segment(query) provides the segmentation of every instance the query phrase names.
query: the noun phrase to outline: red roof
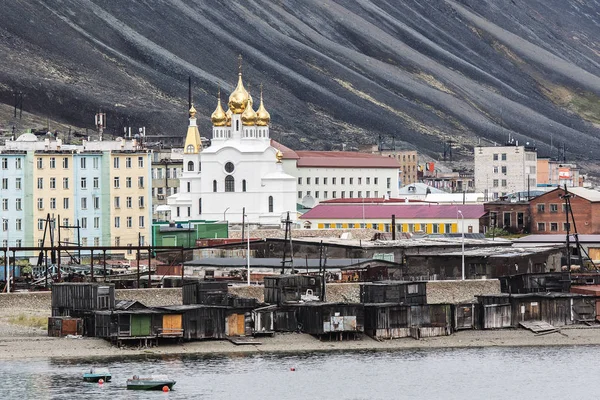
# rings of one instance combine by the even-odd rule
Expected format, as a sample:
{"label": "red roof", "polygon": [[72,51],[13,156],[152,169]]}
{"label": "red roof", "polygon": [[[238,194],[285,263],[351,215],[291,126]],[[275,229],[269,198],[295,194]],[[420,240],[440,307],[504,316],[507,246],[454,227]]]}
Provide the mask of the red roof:
{"label": "red roof", "polygon": [[375,203],[379,204],[384,203],[427,203],[423,200],[407,199],[395,198],[391,198],[387,199],[383,197],[378,197],[376,198],[340,198],[325,200],[320,202],[320,204],[360,204],[364,203],[366,204],[371,203],[371,204]]}
{"label": "red roof", "polygon": [[297,164],[298,167],[331,167],[354,168],[400,168],[399,162],[394,158],[374,154],[354,152],[334,151],[297,151],[296,153],[299,158]]}
{"label": "red roof", "polygon": [[271,146],[282,152],[284,160],[285,159],[298,159],[299,157],[295,151],[272,139],[271,140]]}
{"label": "red roof", "polygon": [[321,203],[301,216],[300,218],[305,220],[310,219],[325,219],[329,220],[344,219],[391,219],[391,215],[395,215],[397,219],[456,219],[458,216],[457,210],[461,211],[465,219],[478,219],[486,214],[483,205],[393,205],[367,204],[347,205],[325,204]]}

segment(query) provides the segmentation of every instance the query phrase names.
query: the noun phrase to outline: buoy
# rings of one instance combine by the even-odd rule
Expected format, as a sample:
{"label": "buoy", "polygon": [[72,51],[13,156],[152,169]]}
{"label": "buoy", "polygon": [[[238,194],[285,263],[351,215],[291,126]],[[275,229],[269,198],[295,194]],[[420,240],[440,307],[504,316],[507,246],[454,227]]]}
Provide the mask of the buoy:
{"label": "buoy", "polygon": [[296,368],[292,367],[291,366],[290,371],[295,371],[295,369]]}
{"label": "buoy", "polygon": [[98,382],[101,386],[104,382],[104,380],[103,379],[99,379]]}
{"label": "buoy", "polygon": [[162,391],[165,392],[169,392],[169,390],[170,390],[168,386],[164,385],[166,386],[163,386]]}

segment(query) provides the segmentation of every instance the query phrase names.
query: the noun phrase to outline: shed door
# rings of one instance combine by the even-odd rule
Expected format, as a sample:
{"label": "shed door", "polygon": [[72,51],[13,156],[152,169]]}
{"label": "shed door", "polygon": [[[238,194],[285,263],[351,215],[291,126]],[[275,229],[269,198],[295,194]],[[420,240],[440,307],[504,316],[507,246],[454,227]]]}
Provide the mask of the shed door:
{"label": "shed door", "polygon": [[178,314],[174,314],[170,315],[163,315],[163,334],[169,334],[178,333],[182,328],[182,316]]}
{"label": "shed door", "polygon": [[135,315],[135,314],[131,316],[131,336],[150,336],[151,332],[151,315]]}

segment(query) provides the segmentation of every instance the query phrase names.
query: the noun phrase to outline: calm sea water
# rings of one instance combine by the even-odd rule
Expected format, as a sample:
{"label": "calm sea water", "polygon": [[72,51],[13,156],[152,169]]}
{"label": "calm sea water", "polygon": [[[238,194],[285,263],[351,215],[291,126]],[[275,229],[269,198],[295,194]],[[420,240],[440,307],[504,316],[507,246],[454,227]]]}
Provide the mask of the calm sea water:
{"label": "calm sea water", "polygon": [[[3,399],[258,399],[295,399],[308,400],[331,399],[521,399],[559,399],[598,398],[600,391],[596,382],[600,347],[595,346],[573,347],[497,348],[425,350],[386,352],[309,353],[300,355],[264,354],[245,356],[207,357],[131,357],[127,358],[17,361],[0,362],[0,375]],[[126,391],[125,380],[133,375],[167,374],[178,382],[171,393]],[[109,367],[113,376],[113,382],[102,385],[82,382],[81,375],[92,366]]]}

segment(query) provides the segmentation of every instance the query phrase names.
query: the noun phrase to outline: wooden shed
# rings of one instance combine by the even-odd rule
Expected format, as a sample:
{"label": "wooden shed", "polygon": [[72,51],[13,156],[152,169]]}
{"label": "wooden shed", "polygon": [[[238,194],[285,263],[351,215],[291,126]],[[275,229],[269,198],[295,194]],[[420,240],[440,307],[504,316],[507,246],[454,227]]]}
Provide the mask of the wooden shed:
{"label": "wooden shed", "polygon": [[366,334],[374,338],[389,339],[411,337],[411,318],[410,306],[396,303],[366,303],[364,307],[365,323],[364,330]]}
{"label": "wooden shed", "polygon": [[169,311],[182,316],[183,334],[183,338],[187,340],[202,339],[220,339],[225,338],[225,328],[227,307],[223,306],[199,305],[174,305],[170,306],[157,307],[156,309]]}
{"label": "wooden shed", "polygon": [[464,304],[459,304],[453,305],[454,315],[454,321],[453,328],[454,330],[477,329],[480,327],[480,311],[479,313],[480,304],[476,303],[466,303]]}
{"label": "wooden shed", "polygon": [[184,305],[195,304],[218,305],[227,305],[228,286],[227,282],[218,282],[196,281],[191,282],[184,282],[182,294],[183,302]]}
{"label": "wooden shed", "polygon": [[73,312],[79,312],[103,310],[112,310],[115,306],[115,299],[114,284],[86,283],[58,283],[52,285],[51,300],[52,312],[52,316],[75,316]]}
{"label": "wooden shed", "polygon": [[252,310],[244,308],[228,308],[226,314],[225,335],[230,337],[239,336],[251,336],[253,332]]}
{"label": "wooden shed", "polygon": [[298,321],[302,332],[317,335],[321,335],[337,333],[355,333],[364,331],[364,305],[359,303],[339,303],[317,302],[302,303],[294,304]]}
{"label": "wooden shed", "polygon": [[83,335],[83,321],[81,318],[63,317],[48,317],[48,336],[55,337],[63,337],[69,335]]}
{"label": "wooden shed", "polygon": [[427,304],[426,295],[426,281],[417,281],[413,282],[403,281],[382,281],[378,282],[360,284],[360,299],[361,303],[390,303],[413,304],[420,305]]}
{"label": "wooden shed", "polygon": [[415,332],[411,332],[411,336],[417,339],[426,337],[447,336],[452,334],[452,304],[432,304],[430,305],[411,305],[410,309],[411,315],[411,327],[419,329]]}
{"label": "wooden shed", "polygon": [[265,303],[274,304],[282,304],[286,302],[291,302],[300,301],[304,295],[308,292],[320,298],[322,293],[322,277],[317,275],[307,275],[294,274],[290,275],[286,275],[264,276],[264,299]]}
{"label": "wooden shed", "polygon": [[130,340],[142,340],[146,341],[158,338],[162,327],[162,323],[163,313],[150,309],[134,309],[130,310],[102,311],[95,312],[96,321],[95,325],[96,329],[96,337],[106,338],[119,344],[123,341]]}
{"label": "wooden shed", "polygon": [[275,318],[274,318],[277,307],[276,305],[270,305],[264,307],[256,308],[252,311],[253,329],[252,331],[254,336],[261,335],[273,335],[275,331]]}

